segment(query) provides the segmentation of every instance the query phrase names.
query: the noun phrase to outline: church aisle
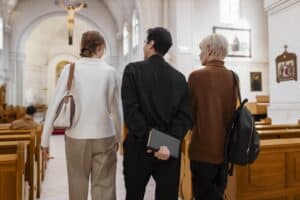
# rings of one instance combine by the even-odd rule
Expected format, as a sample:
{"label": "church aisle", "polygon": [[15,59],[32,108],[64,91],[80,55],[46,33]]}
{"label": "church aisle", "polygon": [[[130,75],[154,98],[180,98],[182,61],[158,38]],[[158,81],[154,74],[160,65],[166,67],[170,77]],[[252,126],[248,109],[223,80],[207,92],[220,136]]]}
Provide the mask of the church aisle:
{"label": "church aisle", "polygon": [[[50,160],[46,171],[45,179],[43,183],[42,194],[40,200],[68,200],[67,174],[66,167],[65,157],[64,140],[64,136],[53,136],[51,143],[51,155],[55,159]],[[124,200],[125,191],[124,184],[124,180],[122,174],[122,157],[119,157],[118,161],[117,180],[117,200]],[[144,200],[152,200],[154,199],[153,195],[155,186],[153,181],[151,180],[148,185],[146,194]]]}

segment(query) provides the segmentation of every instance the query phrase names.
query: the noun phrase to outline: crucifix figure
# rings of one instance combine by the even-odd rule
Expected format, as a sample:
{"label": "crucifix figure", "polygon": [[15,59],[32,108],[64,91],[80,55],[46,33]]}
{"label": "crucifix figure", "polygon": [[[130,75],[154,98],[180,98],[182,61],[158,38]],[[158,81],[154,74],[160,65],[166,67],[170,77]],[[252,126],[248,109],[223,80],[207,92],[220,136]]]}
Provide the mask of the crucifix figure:
{"label": "crucifix figure", "polygon": [[56,4],[62,5],[65,10],[66,10],[68,14],[67,19],[68,31],[69,45],[72,45],[73,41],[73,33],[75,20],[75,16],[76,12],[77,12],[84,8],[87,8],[87,4],[85,3],[80,3],[72,1],[65,3],[64,0],[56,0]]}

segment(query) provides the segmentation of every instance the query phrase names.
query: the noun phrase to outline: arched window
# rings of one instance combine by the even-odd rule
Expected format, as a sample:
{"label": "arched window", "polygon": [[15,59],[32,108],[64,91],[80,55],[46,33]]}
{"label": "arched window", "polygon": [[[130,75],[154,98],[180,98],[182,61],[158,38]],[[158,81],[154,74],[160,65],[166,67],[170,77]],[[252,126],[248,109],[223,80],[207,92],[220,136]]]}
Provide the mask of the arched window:
{"label": "arched window", "polygon": [[3,40],[4,30],[3,17],[0,17],[0,50],[4,49],[3,48]]}
{"label": "arched window", "polygon": [[123,29],[123,51],[124,55],[127,55],[129,52],[129,34],[127,26],[125,25]]}
{"label": "arched window", "polygon": [[139,44],[139,36],[140,26],[139,28],[140,24],[138,23],[140,23],[138,18],[137,13],[135,10],[132,17],[132,47],[134,48],[138,46]]}
{"label": "arched window", "polygon": [[220,14],[221,20],[220,18],[221,23],[232,24],[233,24],[240,20],[240,0],[220,0]]}

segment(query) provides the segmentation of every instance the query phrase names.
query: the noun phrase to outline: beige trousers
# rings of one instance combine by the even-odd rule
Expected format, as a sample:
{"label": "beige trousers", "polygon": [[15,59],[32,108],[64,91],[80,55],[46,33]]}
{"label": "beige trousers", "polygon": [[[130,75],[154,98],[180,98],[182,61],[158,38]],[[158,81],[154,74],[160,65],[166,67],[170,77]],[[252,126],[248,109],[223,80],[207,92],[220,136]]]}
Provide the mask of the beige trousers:
{"label": "beige trousers", "polygon": [[[89,179],[91,176],[91,190],[92,200],[116,200],[116,179],[117,147],[115,137],[106,138],[102,139],[74,139],[66,136],[66,155],[68,176],[69,188],[69,200],[88,200]],[[59,177],[57,177],[59,182]]]}

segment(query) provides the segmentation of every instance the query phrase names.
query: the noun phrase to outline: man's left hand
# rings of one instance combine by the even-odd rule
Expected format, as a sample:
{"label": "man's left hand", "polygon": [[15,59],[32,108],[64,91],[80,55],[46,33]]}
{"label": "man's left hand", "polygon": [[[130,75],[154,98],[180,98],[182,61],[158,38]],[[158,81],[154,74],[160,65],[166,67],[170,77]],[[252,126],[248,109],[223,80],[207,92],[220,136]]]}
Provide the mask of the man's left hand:
{"label": "man's left hand", "polygon": [[161,146],[159,150],[160,151],[155,152],[154,155],[157,159],[162,160],[168,160],[170,157],[170,152],[167,146]]}

